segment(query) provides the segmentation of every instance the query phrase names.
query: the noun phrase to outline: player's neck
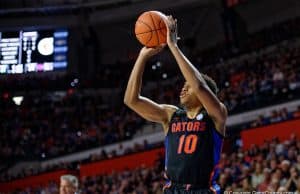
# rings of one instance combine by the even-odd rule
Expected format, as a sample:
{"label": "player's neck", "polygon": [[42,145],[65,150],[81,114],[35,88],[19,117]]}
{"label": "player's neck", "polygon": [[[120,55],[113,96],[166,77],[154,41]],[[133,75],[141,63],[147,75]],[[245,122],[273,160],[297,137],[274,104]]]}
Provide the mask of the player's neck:
{"label": "player's neck", "polygon": [[202,106],[199,106],[195,107],[186,107],[187,117],[191,119],[195,118],[199,112],[202,108]]}

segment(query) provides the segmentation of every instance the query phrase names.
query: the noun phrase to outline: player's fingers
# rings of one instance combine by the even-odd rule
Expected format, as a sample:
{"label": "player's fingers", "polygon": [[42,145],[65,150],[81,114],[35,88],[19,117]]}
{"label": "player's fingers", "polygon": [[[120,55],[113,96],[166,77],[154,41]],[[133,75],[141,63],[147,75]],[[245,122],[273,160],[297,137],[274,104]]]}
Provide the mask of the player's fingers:
{"label": "player's fingers", "polygon": [[166,23],[167,28],[170,28],[171,24],[170,20],[170,16],[166,16],[168,17],[164,19],[165,25]]}
{"label": "player's fingers", "polygon": [[167,15],[167,20],[170,22],[172,19],[171,15],[169,15],[168,17]]}
{"label": "player's fingers", "polygon": [[163,49],[164,48],[166,44],[162,44],[158,46],[157,49]]}
{"label": "player's fingers", "polygon": [[159,51],[163,49],[166,45],[167,44],[162,44],[154,48],[152,49],[158,51]]}

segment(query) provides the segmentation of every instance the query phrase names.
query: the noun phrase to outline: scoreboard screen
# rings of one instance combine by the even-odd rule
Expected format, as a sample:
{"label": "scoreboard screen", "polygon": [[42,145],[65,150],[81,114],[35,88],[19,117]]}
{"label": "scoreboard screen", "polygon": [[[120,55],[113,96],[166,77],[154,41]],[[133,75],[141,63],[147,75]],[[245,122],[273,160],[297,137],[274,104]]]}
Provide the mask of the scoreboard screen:
{"label": "scoreboard screen", "polygon": [[68,38],[68,31],[64,30],[47,30],[45,31],[28,31],[6,32],[0,32],[0,74],[19,74],[35,72],[45,72],[63,70],[67,69]]}

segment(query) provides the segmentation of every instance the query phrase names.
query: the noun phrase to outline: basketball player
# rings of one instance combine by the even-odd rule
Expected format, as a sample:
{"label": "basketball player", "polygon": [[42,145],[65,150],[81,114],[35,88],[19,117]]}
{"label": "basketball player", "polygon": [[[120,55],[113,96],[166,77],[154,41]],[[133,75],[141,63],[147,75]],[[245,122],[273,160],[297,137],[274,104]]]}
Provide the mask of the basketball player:
{"label": "basketball player", "polygon": [[78,193],[78,189],[79,185],[77,177],[72,175],[63,175],[62,177],[61,175],[60,182],[60,194],[76,194]]}
{"label": "basketball player", "polygon": [[162,124],[165,135],[165,141],[166,155],[165,162],[166,178],[169,180],[163,189],[165,194],[181,194],[185,193],[196,194],[220,193],[220,188],[216,183],[216,167],[220,157],[222,144],[225,133],[225,123],[227,116],[227,110],[217,97],[217,88],[215,82],[209,77],[200,73],[182,53],[177,44],[177,22],[170,15],[165,21],[168,29],[167,44],[171,52],[175,58],[182,73],[186,81],[180,93],[180,101],[184,108],[182,109],[172,105],[164,104],[158,104],[147,98],[140,95],[142,81],[142,77],[146,62],[149,58],[162,50],[164,45],[154,48],[142,48],[137,59],[130,76],[124,98],[124,103],[141,116],[147,120]]}

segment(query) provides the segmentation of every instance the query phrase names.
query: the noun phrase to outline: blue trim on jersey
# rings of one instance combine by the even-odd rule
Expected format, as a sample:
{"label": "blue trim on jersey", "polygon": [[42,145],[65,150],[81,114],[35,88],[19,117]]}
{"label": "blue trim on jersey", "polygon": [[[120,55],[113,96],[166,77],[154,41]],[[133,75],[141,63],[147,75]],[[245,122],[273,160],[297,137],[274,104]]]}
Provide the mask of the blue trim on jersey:
{"label": "blue trim on jersey", "polygon": [[167,169],[168,157],[168,136],[166,136],[165,139],[164,144],[165,142],[165,171]]}
{"label": "blue trim on jersey", "polygon": [[219,170],[216,165],[218,164],[220,159],[222,146],[223,142],[223,137],[214,129],[212,130],[213,134],[214,148],[213,153],[214,151],[214,163],[213,176],[211,180],[212,185],[214,185],[217,178],[219,174]]}
{"label": "blue trim on jersey", "polygon": [[214,192],[217,194],[221,194],[221,189],[219,185],[215,184],[214,184],[210,187],[212,187]]}

